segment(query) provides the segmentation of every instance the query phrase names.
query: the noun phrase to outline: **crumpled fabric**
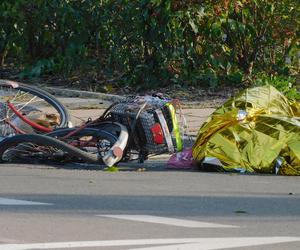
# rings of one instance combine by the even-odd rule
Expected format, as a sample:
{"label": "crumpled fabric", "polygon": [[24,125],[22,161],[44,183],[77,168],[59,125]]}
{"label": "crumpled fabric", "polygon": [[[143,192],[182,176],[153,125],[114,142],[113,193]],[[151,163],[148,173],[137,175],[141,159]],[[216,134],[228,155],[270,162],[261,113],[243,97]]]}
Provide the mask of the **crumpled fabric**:
{"label": "crumpled fabric", "polygon": [[263,86],[244,90],[241,93],[229,100],[221,107],[216,110],[201,127],[198,133],[197,138],[193,146],[193,156],[201,169],[201,164],[208,158],[216,158],[221,164],[222,170],[227,171],[256,173],[267,173],[285,175],[300,175],[300,102],[295,102],[291,103],[284,95],[271,86]]}
{"label": "crumpled fabric", "polygon": [[167,168],[174,169],[192,169],[194,166],[194,160],[192,154],[192,149],[190,148],[186,148],[188,149],[183,149],[182,151],[175,153],[171,156],[167,163]]}

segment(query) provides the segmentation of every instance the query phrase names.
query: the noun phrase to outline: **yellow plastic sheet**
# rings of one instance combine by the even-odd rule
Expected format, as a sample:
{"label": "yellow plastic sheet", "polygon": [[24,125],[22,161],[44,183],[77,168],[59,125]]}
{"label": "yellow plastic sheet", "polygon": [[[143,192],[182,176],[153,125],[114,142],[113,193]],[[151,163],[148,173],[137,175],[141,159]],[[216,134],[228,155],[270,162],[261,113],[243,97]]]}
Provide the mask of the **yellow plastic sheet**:
{"label": "yellow plastic sheet", "polygon": [[272,86],[264,86],[245,90],[235,97],[229,100],[221,107],[216,110],[202,126],[199,131],[196,141],[193,147],[193,157],[200,164],[208,157],[217,159],[222,163],[222,168],[226,171],[259,172],[257,173],[275,173],[283,175],[300,175],[300,103],[290,103],[289,100]]}

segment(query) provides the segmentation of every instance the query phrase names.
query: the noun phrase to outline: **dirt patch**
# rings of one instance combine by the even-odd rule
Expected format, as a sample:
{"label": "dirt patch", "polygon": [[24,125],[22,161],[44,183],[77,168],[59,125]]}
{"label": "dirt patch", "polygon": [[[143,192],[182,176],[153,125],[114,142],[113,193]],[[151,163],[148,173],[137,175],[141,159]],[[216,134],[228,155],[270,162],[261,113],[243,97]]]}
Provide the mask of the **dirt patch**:
{"label": "dirt patch", "polygon": [[193,107],[202,108],[218,107],[226,100],[239,92],[240,88],[229,86],[220,86],[217,88],[213,88],[198,86],[200,87],[190,86],[181,86],[177,84],[163,88],[159,87],[141,91],[134,87],[126,86],[119,86],[116,82],[112,83],[101,80],[98,81],[92,78],[88,75],[84,77],[82,76],[77,76],[65,78],[60,75],[46,75],[38,78],[24,79],[19,79],[19,73],[17,69],[10,67],[2,67],[0,70],[0,79],[8,79],[22,82],[33,85],[66,88],[74,90],[80,90],[105,93],[106,94],[125,96],[134,95],[151,95],[161,93],[165,96],[171,99],[179,99],[184,105],[186,107],[195,108]]}

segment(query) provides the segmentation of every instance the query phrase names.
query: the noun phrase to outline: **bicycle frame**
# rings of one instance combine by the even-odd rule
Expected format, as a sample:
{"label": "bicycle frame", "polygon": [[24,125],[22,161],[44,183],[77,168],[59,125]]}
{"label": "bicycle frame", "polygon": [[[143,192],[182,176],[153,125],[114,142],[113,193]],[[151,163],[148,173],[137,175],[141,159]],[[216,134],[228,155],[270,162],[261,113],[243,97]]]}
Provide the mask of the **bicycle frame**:
{"label": "bicycle frame", "polygon": [[23,121],[35,129],[36,129],[42,132],[49,133],[47,132],[51,132],[54,130],[51,128],[45,127],[38,124],[30,120],[23,115],[18,111],[14,105],[9,102],[7,102],[8,107],[14,112],[16,116],[17,116]]}

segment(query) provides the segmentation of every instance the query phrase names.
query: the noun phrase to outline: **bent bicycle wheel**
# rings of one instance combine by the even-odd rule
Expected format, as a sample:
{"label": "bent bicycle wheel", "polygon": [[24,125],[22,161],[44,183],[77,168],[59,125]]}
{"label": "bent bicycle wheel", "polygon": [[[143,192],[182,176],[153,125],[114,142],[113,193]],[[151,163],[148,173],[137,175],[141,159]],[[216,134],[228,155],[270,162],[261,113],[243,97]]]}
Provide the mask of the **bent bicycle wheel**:
{"label": "bent bicycle wheel", "polygon": [[[68,112],[64,106],[56,98],[45,91],[35,87],[29,86],[25,84],[7,80],[0,80],[0,136],[6,136],[10,134],[15,134],[21,132],[25,133],[44,132],[48,132],[56,128],[63,127],[67,127],[70,121],[70,117]],[[41,127],[41,129],[35,128],[26,121],[29,120]],[[21,117],[28,119],[24,121]]]}
{"label": "bent bicycle wheel", "polygon": [[79,162],[98,163],[98,155],[86,152],[80,149],[59,140],[55,138],[48,136],[35,134],[35,135],[30,134],[26,135],[17,135],[12,137],[8,137],[1,141],[0,146],[0,162],[21,162],[26,163],[37,162]]}
{"label": "bent bicycle wheel", "polygon": [[77,132],[76,133],[77,128],[62,128],[64,129],[59,129],[52,132],[45,134],[47,135],[63,141],[68,144],[78,148],[88,153],[93,154],[97,154],[100,163],[104,163],[102,161],[103,156],[108,152],[118,139],[115,135],[107,131],[99,129],[91,128],[85,128]]}

